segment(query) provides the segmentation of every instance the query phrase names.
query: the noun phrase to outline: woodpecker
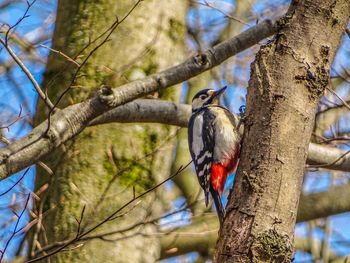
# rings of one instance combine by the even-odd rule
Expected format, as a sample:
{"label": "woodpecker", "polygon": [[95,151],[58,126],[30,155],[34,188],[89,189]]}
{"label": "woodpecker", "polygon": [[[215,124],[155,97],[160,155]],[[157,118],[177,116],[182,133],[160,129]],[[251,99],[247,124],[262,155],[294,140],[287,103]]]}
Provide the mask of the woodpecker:
{"label": "woodpecker", "polygon": [[192,99],[192,115],[189,122],[188,131],[188,142],[191,155],[199,182],[205,193],[205,203],[207,207],[210,193],[214,201],[221,226],[225,215],[225,209],[221,200],[221,195],[223,191],[227,176],[231,174],[237,165],[240,152],[240,144],[241,138],[238,129],[239,118],[233,114],[226,108],[220,105],[220,97],[226,89],[226,86],[218,90],[205,89],[198,92]]}

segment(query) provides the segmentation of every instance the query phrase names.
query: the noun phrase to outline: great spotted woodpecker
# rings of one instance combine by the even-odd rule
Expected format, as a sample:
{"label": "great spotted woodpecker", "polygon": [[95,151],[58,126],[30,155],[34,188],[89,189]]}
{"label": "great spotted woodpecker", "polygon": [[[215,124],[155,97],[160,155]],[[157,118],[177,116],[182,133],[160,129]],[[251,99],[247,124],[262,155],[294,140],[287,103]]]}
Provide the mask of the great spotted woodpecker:
{"label": "great spotted woodpecker", "polygon": [[233,114],[227,109],[220,105],[220,95],[225,91],[226,87],[216,91],[209,89],[205,89],[199,92],[193,97],[192,104],[192,115],[189,122],[188,133],[188,139],[190,152],[195,168],[199,182],[205,193],[205,203],[208,207],[209,191],[214,201],[220,222],[222,225],[225,214],[225,209],[221,201],[221,197],[227,177],[236,168],[240,151],[240,144],[241,138],[238,130],[239,120],[237,116]]}

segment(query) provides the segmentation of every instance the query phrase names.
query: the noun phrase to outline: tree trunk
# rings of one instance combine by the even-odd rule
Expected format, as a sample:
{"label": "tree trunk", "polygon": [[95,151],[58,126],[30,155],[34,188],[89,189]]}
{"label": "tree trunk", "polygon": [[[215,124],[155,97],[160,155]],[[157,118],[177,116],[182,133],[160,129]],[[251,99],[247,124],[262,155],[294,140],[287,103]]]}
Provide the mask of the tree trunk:
{"label": "tree trunk", "polygon": [[315,110],[320,98],[329,80],[329,69],[340,42],[350,14],[350,2],[346,0],[332,1],[328,0],[300,1],[295,0],[291,4],[286,16],[280,20],[280,29],[274,40],[261,47],[252,66],[247,98],[247,117],[241,159],[234,187],[229,199],[227,213],[217,246],[214,262],[290,262],[293,257],[293,239],[297,210],[308,146],[314,121]]}
{"label": "tree trunk", "polygon": [[[46,183],[50,186],[40,197],[40,201],[33,210],[37,214],[44,213],[42,223],[37,225],[32,234],[30,247],[31,257],[41,255],[40,248],[53,243],[74,237],[77,231],[77,220],[85,208],[82,227],[88,229],[105,218],[134,196],[132,187],[135,186],[136,194],[142,192],[161,180],[169,176],[172,154],[174,128],[161,125],[145,125],[109,124],[107,125],[88,128],[76,138],[47,158],[46,162],[55,174],[50,178],[43,169],[38,169],[36,188],[41,189]],[[126,81],[138,78],[161,70],[182,60],[185,28],[186,1],[141,1],[125,20],[117,27],[110,40],[105,43],[92,55],[81,69],[68,92],[59,103],[60,108],[80,101],[86,98],[102,84],[116,86]],[[53,48],[72,58],[76,57],[80,50],[89,45],[75,60],[81,64],[91,51],[101,43],[106,35],[94,42],[96,38],[116,21],[116,16],[120,22],[137,1],[108,0],[96,1],[81,1],[59,0],[56,24],[53,40]],[[154,235],[139,235],[133,236],[128,232],[126,236],[114,235],[108,237],[108,242],[100,239],[87,242],[81,247],[60,253],[51,258],[51,262],[153,262],[159,257],[160,249],[158,238]],[[70,86],[72,77],[78,67],[55,52],[50,53],[43,83],[51,99],[55,102],[66,88]],[[97,232],[114,231],[141,221],[147,216],[157,216],[162,212],[161,191],[149,194],[145,200],[126,215],[105,224]],[[47,118],[48,110],[40,100],[37,107],[36,124]],[[161,93],[160,97],[175,100],[179,100],[179,89],[173,88]],[[157,227],[148,225],[138,231],[143,234],[153,234]]]}

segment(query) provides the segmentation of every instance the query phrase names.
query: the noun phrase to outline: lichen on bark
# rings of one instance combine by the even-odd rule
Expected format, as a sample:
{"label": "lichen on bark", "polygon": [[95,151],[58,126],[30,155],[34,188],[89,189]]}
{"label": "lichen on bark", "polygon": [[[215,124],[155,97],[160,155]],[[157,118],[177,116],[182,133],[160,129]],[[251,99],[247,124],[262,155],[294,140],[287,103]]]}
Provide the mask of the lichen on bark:
{"label": "lichen on bark", "polygon": [[276,262],[287,263],[291,262],[292,258],[293,250],[293,246],[289,239],[288,235],[282,235],[273,229],[265,231],[257,236],[254,241],[251,248],[252,253],[251,262]]}

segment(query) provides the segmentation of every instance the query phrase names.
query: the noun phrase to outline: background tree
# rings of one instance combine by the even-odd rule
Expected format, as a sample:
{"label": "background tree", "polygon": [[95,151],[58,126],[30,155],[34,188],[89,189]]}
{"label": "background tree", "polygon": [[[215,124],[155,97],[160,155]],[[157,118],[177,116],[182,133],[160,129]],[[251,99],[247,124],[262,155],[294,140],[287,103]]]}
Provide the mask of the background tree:
{"label": "background tree", "polygon": [[[86,1],[77,2],[59,1],[52,47],[75,59],[79,67],[54,52],[49,56],[42,86],[47,90],[48,96],[55,102],[67,91],[67,96],[63,97],[58,107],[62,108],[85,99],[102,83],[113,86],[154,73],[165,68],[175,62],[180,62],[183,56],[186,3],[149,1],[140,4],[135,1],[101,1],[97,3]],[[128,198],[132,197],[133,192],[124,188],[132,186],[137,193],[168,177],[175,128],[157,125],[127,125],[110,124],[89,128],[78,137],[55,152],[46,162],[53,172],[52,178],[45,176],[46,171],[38,171],[37,189],[48,183],[43,203],[37,206],[48,213],[42,220],[43,226],[38,225],[31,243],[33,257],[40,255],[37,241],[41,247],[66,238],[67,234],[77,232],[77,223],[73,218],[79,218],[84,208],[84,215],[81,225],[81,229],[97,223],[111,213],[114,205],[120,206]],[[111,242],[96,239],[83,246],[81,250],[73,250],[69,253],[60,253],[53,259],[57,262],[74,262],[89,261],[92,254],[97,262],[108,261],[112,258],[124,258],[132,262],[153,262],[159,257],[159,243],[155,237],[138,235],[133,238],[130,233],[123,241]],[[161,192],[156,191],[116,224],[106,224],[99,231],[113,231],[147,217],[160,215],[167,204],[158,200],[163,200]],[[40,124],[47,116],[49,111],[47,106],[39,100],[36,119]],[[159,98],[179,101],[179,88],[159,93]],[[157,230],[154,226],[149,225],[140,231],[150,234]],[[110,236],[109,241],[117,237]],[[129,56],[124,52],[130,50]]]}
{"label": "background tree", "polygon": [[[203,207],[203,197],[191,168],[185,166],[189,160],[186,131],[167,124],[186,127],[190,110],[188,105],[178,104],[181,98],[188,103],[195,92],[204,87],[218,87],[229,83],[230,88],[223,102],[235,112],[244,101],[250,63],[258,50],[259,45],[225,62],[229,58],[278,32],[271,42],[261,48],[253,65],[248,91],[246,134],[242,159],[233,193],[229,202],[230,211],[218,243],[217,260],[226,262],[239,252],[242,260],[248,256],[260,260],[286,261],[291,258],[294,227],[294,220],[310,222],[297,225],[296,246],[299,250],[295,261],[311,260],[336,261],[348,253],[346,231],[339,237],[339,218],[318,219],[349,211],[347,173],[350,169],[346,141],[347,87],[349,62],[346,58],[348,38],[344,38],[331,71],[332,80],[323,92],[324,85],[328,80],[327,72],[349,18],[350,10],[347,1],[323,2],[316,6],[308,1],[281,2],[247,1],[189,1],[135,1],[130,3],[111,1],[81,1],[77,3],[63,0],[57,2],[57,17],[53,19],[54,6],[40,2],[2,1],[0,5],[4,18],[1,37],[3,48],[1,52],[4,90],[14,97],[3,101],[3,143],[9,145],[1,149],[0,176],[7,179],[2,181],[4,212],[3,223],[2,255],[9,259],[16,254],[27,253],[27,259],[63,262],[88,261],[93,257],[96,262],[149,262],[187,254],[184,259],[201,262],[213,257],[218,229],[216,216]],[[284,143],[305,153],[312,128],[312,142],[308,147],[307,168],[304,177],[305,194],[301,196],[298,215],[286,213],[296,206],[301,186],[290,181],[300,181],[307,154],[299,154],[293,159],[293,150],[285,151]],[[31,134],[15,142],[11,137],[24,135],[30,125],[33,97],[38,91],[39,96],[35,118],[36,127]],[[40,85],[28,80],[31,71],[38,80],[41,73],[34,74],[46,64],[45,74]],[[35,191],[31,192],[33,168],[18,171],[36,163],[38,168]],[[297,102],[313,100],[305,106],[303,114],[292,114]],[[288,186],[277,192],[274,182],[281,174]],[[283,133],[287,127],[299,127],[298,123],[308,127],[309,134],[302,129]],[[278,22],[260,22],[267,17],[273,19],[283,15],[289,6],[289,12]],[[261,152],[277,152],[278,157],[261,158]],[[236,232],[251,238],[233,242]],[[245,215],[256,223],[239,225]],[[314,97],[297,91],[305,90],[314,95],[316,85],[321,85]],[[164,89],[184,81],[183,88]],[[317,51],[329,47],[327,58]],[[276,216],[271,210],[270,203],[275,203]],[[127,103],[147,94],[146,99]],[[185,56],[185,38],[190,53]],[[252,29],[232,38],[247,27]],[[200,53],[180,64],[185,57]],[[271,145],[263,144],[270,135]],[[307,114],[307,122],[299,119]],[[99,88],[104,84],[114,88]],[[206,49],[219,43],[216,47],[208,51]],[[319,22],[324,26],[319,33]],[[164,123],[155,125],[141,122]],[[30,20],[35,23],[26,28]],[[312,109],[317,106],[316,117]],[[260,137],[262,144],[256,147]],[[229,247],[233,243],[241,247]]]}

